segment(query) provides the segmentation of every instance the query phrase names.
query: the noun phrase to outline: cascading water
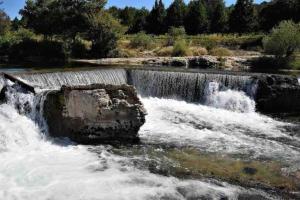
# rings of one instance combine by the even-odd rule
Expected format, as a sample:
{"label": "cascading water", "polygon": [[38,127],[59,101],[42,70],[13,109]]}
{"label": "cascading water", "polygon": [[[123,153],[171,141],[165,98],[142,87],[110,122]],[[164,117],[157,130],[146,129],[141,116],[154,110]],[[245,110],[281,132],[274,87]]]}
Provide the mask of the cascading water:
{"label": "cascading water", "polygon": [[65,72],[43,73],[21,74],[15,76],[19,77],[32,85],[45,89],[45,88],[50,89],[55,89],[59,88],[63,85],[73,86],[76,85],[87,85],[99,83],[119,85],[127,83],[127,79],[126,70],[120,69],[110,69],[106,70],[101,70],[83,71]]}
{"label": "cascading water", "polygon": [[131,74],[131,80],[132,84],[136,87],[139,93],[143,96],[149,96],[163,98],[173,98],[190,102],[205,102],[205,90],[207,86],[210,82],[216,82],[219,84],[220,90],[226,89],[241,90],[247,92],[249,91],[249,96],[253,96],[252,91],[249,87],[251,87],[251,81],[249,76],[239,76],[219,74],[197,73],[168,72],[155,71],[139,70],[132,70],[130,74]]}
{"label": "cascading water", "polygon": [[[146,159],[142,158],[116,154],[114,147],[102,145],[96,147],[76,145],[64,139],[53,139],[47,136],[47,127],[43,120],[43,104],[47,91],[40,93],[35,96],[20,92],[16,86],[8,92],[9,102],[0,106],[0,199],[15,200],[33,199],[78,200],[86,200],[95,199],[99,200],[134,199],[140,200],[157,199],[187,200],[196,199],[246,199],[252,195],[252,199],[277,199],[277,197],[269,195],[259,190],[235,186],[212,179],[204,179],[190,180],[189,178],[179,179],[175,177],[155,174],[147,168],[136,164],[136,158],[141,159],[143,163],[149,161],[152,155],[146,155]],[[139,70],[131,70],[129,78],[132,84],[136,86],[148,113],[145,125],[140,129],[141,149],[152,147],[159,151],[168,151],[169,146],[179,148],[194,148],[201,152],[219,154],[233,155],[241,159],[269,160],[283,163],[287,172],[291,173],[300,170],[300,144],[299,130],[295,124],[281,122],[259,114],[254,111],[255,106],[250,97],[255,93],[255,85],[249,85],[249,76],[241,76],[193,73],[161,72]],[[17,76],[29,82],[40,85],[42,89],[49,88],[56,89],[62,85],[82,85],[96,83],[122,84],[128,82],[126,70],[97,70],[88,72],[69,72],[34,74],[21,74]],[[201,102],[202,104],[193,104],[188,102]],[[162,97],[175,99],[158,99]]]}
{"label": "cascading water", "polygon": [[17,200],[36,199],[45,200],[49,199],[62,200],[86,200],[95,199],[104,200],[129,199],[127,200],[168,199],[180,200],[189,199],[219,199],[223,198],[236,199],[241,195],[259,195],[267,199],[272,198],[263,192],[251,189],[247,189],[219,182],[217,184],[209,181],[181,180],[175,178],[162,176],[153,174],[145,170],[135,168],[134,165],[129,158],[118,156],[110,152],[111,147],[107,146],[92,147],[76,145],[71,143],[61,142],[57,143],[48,138],[46,139],[38,126],[28,117],[19,114],[14,106],[20,102],[20,98],[25,98],[23,102],[32,100],[30,105],[35,105],[33,99],[27,98],[22,94],[10,92],[6,93],[10,101],[6,104],[0,105],[0,199],[11,200]]}
{"label": "cascading water", "polygon": [[5,82],[4,78],[2,74],[0,74],[0,92],[3,87],[5,83]]}
{"label": "cascading water", "polygon": [[249,98],[244,92],[231,90],[220,91],[220,87],[219,83],[215,82],[212,82],[208,83],[204,93],[205,93],[205,105],[217,108],[234,111],[241,112],[254,112],[255,110],[255,101]]}

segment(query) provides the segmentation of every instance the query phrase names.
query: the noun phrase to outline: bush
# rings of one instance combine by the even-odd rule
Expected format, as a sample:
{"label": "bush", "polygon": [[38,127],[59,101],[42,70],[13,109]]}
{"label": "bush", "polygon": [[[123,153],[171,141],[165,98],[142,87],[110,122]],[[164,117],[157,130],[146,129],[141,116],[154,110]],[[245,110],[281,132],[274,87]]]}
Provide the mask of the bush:
{"label": "bush", "polygon": [[171,46],[167,46],[169,47],[164,47],[155,52],[157,56],[166,57],[172,56],[173,51],[173,47]]}
{"label": "bush", "polygon": [[300,48],[300,24],[295,24],[294,22],[290,21],[284,21],[279,24],[279,26],[274,28],[271,32],[271,34],[263,39],[263,43],[265,52],[271,54],[275,55],[278,57],[291,57],[296,50]]}
{"label": "bush", "polygon": [[89,47],[90,45],[85,41],[77,39],[77,40],[74,41],[71,45],[71,57],[74,58],[86,58],[88,55],[88,51],[90,47]]}
{"label": "bush", "polygon": [[137,34],[131,39],[130,44],[131,47],[134,48],[150,49],[154,46],[153,43],[153,38],[149,35],[148,35],[143,32],[141,32]]}
{"label": "bush", "polygon": [[176,41],[172,52],[172,56],[178,57],[183,56],[187,56],[191,54],[189,50],[189,48],[185,40],[179,40],[177,41]]}
{"label": "bush", "polygon": [[191,54],[194,56],[198,56],[207,55],[208,53],[207,49],[202,47],[191,47],[190,50],[191,50]]}
{"label": "bush", "polygon": [[174,45],[177,40],[182,39],[186,36],[186,32],[184,27],[172,27],[168,30],[168,34],[167,45],[170,46]]}
{"label": "bush", "polygon": [[39,41],[32,39],[24,39],[24,40],[18,43],[12,45],[9,49],[9,58],[10,60],[23,61],[46,61],[50,63],[51,62],[60,62],[64,61],[67,57],[66,53],[64,49],[63,44],[62,42],[52,41],[42,40],[44,41]]}
{"label": "bush", "polygon": [[232,51],[228,50],[230,49],[219,47],[221,48],[215,48],[211,50],[210,51],[210,55],[221,57],[227,56],[231,56],[233,55]]}

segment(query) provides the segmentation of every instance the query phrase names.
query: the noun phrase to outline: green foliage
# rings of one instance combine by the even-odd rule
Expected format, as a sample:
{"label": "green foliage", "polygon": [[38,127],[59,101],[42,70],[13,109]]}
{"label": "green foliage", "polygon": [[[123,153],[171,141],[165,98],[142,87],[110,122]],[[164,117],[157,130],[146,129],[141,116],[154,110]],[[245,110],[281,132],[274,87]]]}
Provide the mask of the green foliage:
{"label": "green foliage", "polygon": [[110,14],[106,12],[103,12],[98,15],[95,15],[91,17],[89,23],[91,26],[88,31],[87,35],[87,39],[89,39],[92,43],[91,52],[90,50],[90,55],[95,58],[100,58],[107,57],[111,52],[115,50],[117,46],[117,42],[118,32],[122,31],[122,29],[117,22]]}
{"label": "green foliage", "polygon": [[146,29],[147,33],[155,34],[157,35],[165,33],[166,30],[164,22],[166,14],[166,11],[163,3],[162,0],[156,0],[155,3],[155,4],[151,11],[146,20],[147,22]]}
{"label": "green foliage", "polygon": [[119,13],[119,19],[121,20],[121,24],[123,25],[130,26],[133,24],[138,11],[136,8],[126,6],[125,8],[120,10]]}
{"label": "green foliage", "polygon": [[173,2],[167,10],[167,14],[166,16],[165,23],[167,26],[168,27],[179,27],[184,25],[184,20],[186,13],[187,8],[186,7],[185,2],[182,0],[174,0]]}
{"label": "green foliage", "polygon": [[246,33],[255,31],[256,24],[255,24],[257,20],[256,18],[255,8],[253,4],[253,0],[238,0],[232,12],[231,13],[229,23],[230,27],[230,31],[236,33]]}
{"label": "green foliage", "polygon": [[188,45],[187,44],[185,40],[181,39],[177,41],[176,41],[173,48],[172,56],[177,57],[184,56],[188,56],[190,54]]}
{"label": "green foliage", "polygon": [[9,32],[10,24],[10,19],[6,13],[2,10],[0,8],[0,36],[3,36],[8,30]]}
{"label": "green foliage", "polygon": [[27,23],[27,27],[32,29],[38,34],[42,34],[46,36],[61,35],[67,37],[75,38],[76,35],[85,31],[89,26],[88,22],[89,22],[88,18],[93,15],[97,15],[103,7],[106,1],[104,0],[42,0],[27,0],[24,8],[20,12],[23,18]]}
{"label": "green foliage", "polygon": [[153,47],[153,41],[152,37],[148,35],[143,32],[139,32],[141,33],[136,34],[132,39],[130,42],[130,46],[134,48],[138,48],[149,49],[152,47]]}
{"label": "green foliage", "polygon": [[9,54],[10,60],[14,60],[18,62],[23,61],[38,61],[57,62],[64,61],[66,58],[66,52],[64,51],[63,44],[62,42],[50,41],[45,40],[39,41],[32,39],[25,39],[20,42],[12,45],[9,49]]}
{"label": "green foliage", "polygon": [[274,28],[269,36],[265,37],[263,41],[265,52],[268,53],[281,57],[285,56],[286,57],[291,57],[296,50],[300,48],[300,24],[296,24],[291,21],[284,21],[280,23],[278,27]]}
{"label": "green foliage", "polygon": [[141,9],[137,11],[135,16],[134,17],[133,23],[131,24],[129,28],[128,33],[136,33],[141,32],[145,30],[146,30],[147,21],[147,17],[149,14],[148,10],[144,8]]}
{"label": "green foliage", "polygon": [[185,28],[183,27],[171,27],[168,31],[168,37],[167,46],[171,46],[174,45],[174,44],[177,40],[182,39],[186,36]]}
{"label": "green foliage", "polygon": [[260,25],[262,30],[268,31],[272,29],[274,26],[278,25],[281,21],[286,20],[292,20],[295,22],[299,22],[300,20],[300,1],[298,0],[278,0],[276,1],[271,1],[270,3],[263,7],[259,13]]}
{"label": "green foliage", "polygon": [[88,42],[78,38],[78,39],[75,40],[71,45],[71,57],[74,58],[84,58],[88,57],[88,51],[90,48],[90,44],[89,46]]}
{"label": "green foliage", "polygon": [[223,0],[217,0],[216,3],[213,8],[210,17],[210,32],[216,33],[220,33],[225,32],[227,24],[227,14],[225,8],[225,4]]}
{"label": "green foliage", "polygon": [[197,0],[195,1],[190,1],[190,2],[188,6],[188,11],[187,15],[185,19],[185,28],[188,34],[193,35],[204,33],[208,30],[208,20],[207,11],[205,5],[202,1],[203,0]]}

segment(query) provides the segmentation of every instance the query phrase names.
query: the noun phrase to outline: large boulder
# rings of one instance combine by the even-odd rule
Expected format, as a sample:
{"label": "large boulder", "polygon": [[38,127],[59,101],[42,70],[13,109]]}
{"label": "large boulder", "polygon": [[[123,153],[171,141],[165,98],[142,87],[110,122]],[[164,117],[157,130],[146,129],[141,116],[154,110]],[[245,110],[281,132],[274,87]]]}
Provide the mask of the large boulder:
{"label": "large boulder", "polygon": [[255,98],[257,106],[257,110],[263,112],[269,113],[296,112],[300,112],[300,86],[298,81],[296,77],[279,75],[260,75],[252,77],[252,78],[257,87]]}
{"label": "large boulder", "polygon": [[58,91],[52,91],[48,93],[44,102],[44,117],[48,125],[48,129],[51,136],[58,137],[67,137],[76,142],[84,144],[116,143],[130,143],[138,141],[138,132],[140,128],[145,122],[145,118],[146,112],[141,102],[138,97],[134,87],[126,85],[119,86],[96,84],[97,85],[69,87],[64,86]]}

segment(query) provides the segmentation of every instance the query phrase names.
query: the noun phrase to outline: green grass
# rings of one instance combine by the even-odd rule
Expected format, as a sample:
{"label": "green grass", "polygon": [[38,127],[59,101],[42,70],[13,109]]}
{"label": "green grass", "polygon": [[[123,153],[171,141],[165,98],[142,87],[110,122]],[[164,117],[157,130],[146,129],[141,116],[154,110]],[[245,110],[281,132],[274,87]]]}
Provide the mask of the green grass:
{"label": "green grass", "polygon": [[295,60],[290,63],[290,68],[296,70],[300,70],[300,52],[298,52],[295,56]]}

